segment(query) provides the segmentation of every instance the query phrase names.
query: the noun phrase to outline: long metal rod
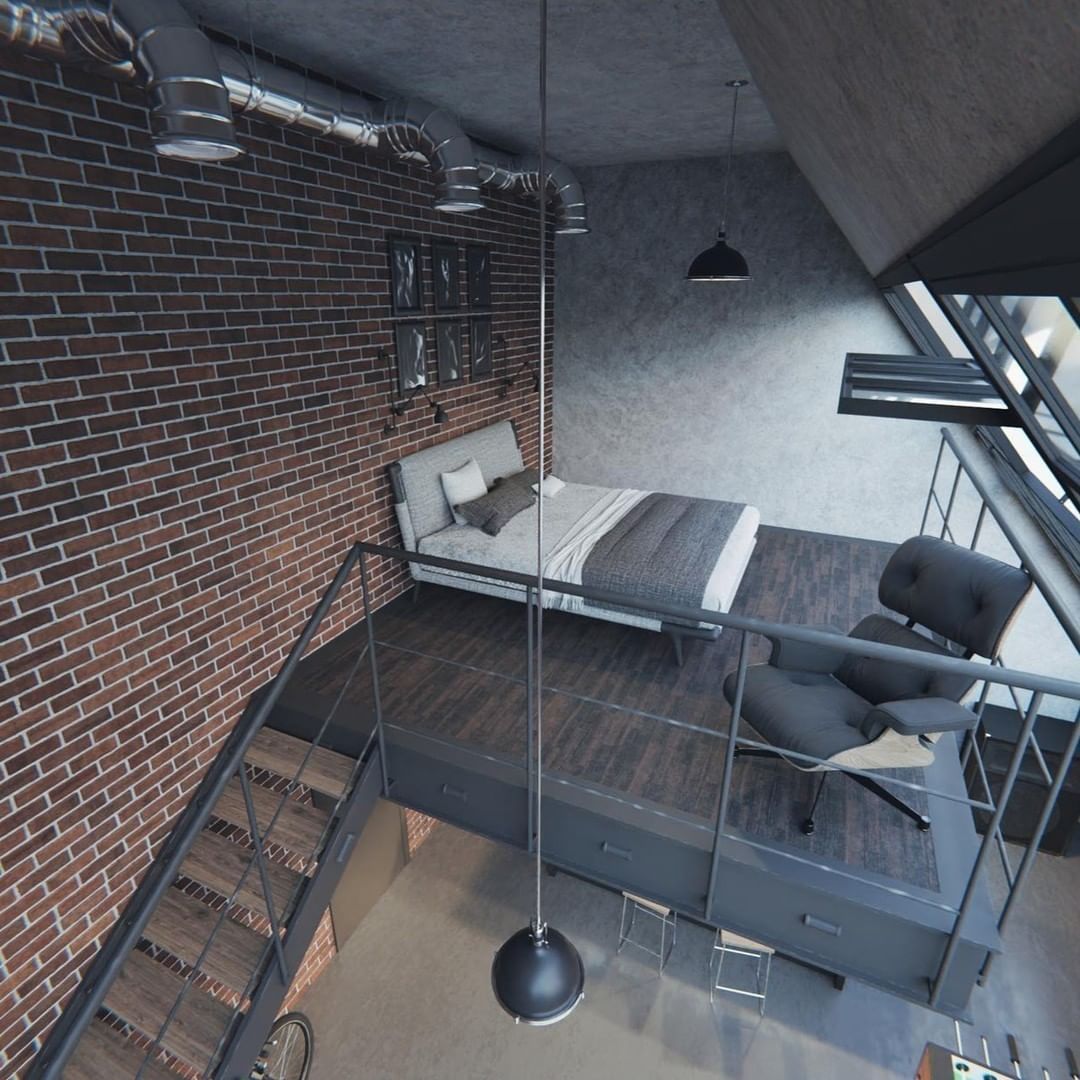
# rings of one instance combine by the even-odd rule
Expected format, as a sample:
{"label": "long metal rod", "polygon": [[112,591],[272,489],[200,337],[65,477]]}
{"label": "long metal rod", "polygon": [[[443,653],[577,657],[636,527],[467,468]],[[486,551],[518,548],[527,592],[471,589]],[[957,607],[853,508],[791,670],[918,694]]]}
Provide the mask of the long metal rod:
{"label": "long metal rod", "polygon": [[724,768],[716,816],[716,825],[706,903],[706,917],[713,910],[719,861],[720,837],[725,827],[736,745],[738,741],[738,728],[749,660],[749,635],[745,630],[741,636],[734,698],[732,702],[727,745],[725,749]]}
{"label": "long metal rod", "polygon": [[[268,949],[275,953],[283,984],[287,985],[291,980],[282,939],[280,921],[276,918],[268,875],[263,858],[262,843],[271,834],[290,795],[298,783],[329,725],[333,720],[364,656],[369,651],[366,645],[354,662],[347,678],[338,692],[315,737],[311,741],[292,778],[288,780],[280,798],[264,830],[259,829],[245,766],[242,761],[237,771],[242,787],[254,850],[233,890],[219,914],[185,982],[160,1028],[156,1039],[140,1065],[136,1080],[140,1080],[153,1050],[157,1048],[178,1012],[220,931],[228,913],[234,906],[253,866],[257,866],[271,928],[271,933],[240,998],[249,998],[264,968]],[[209,1072],[232,1030],[231,1023],[223,1031],[204,1071]],[[281,913],[287,920],[293,912],[292,906],[308,879],[302,874],[295,890]],[[233,1020],[241,1013],[238,1006],[233,1011]]]}
{"label": "long metal rod", "polygon": [[964,929],[972,908],[983,870],[1010,799],[1015,782],[1043,697],[1042,693],[1035,693],[1018,737],[1002,787],[995,812],[992,817],[970,873],[957,916],[934,981],[929,1001],[931,1007],[937,1008]]}
{"label": "long metal rod", "polygon": [[987,505],[984,499],[980,499],[980,509],[978,514],[971,541],[969,546],[971,550],[975,551],[984,524],[987,511]]}
{"label": "long metal rod", "polygon": [[536,762],[536,932],[541,934],[543,926],[541,907],[542,849],[542,781],[543,773],[542,740],[543,680],[544,542],[543,483],[546,470],[546,316],[547,299],[546,282],[547,258],[547,54],[548,10],[547,0],[540,0],[539,111],[539,312],[540,316],[539,347],[538,471],[540,479],[537,501],[536,551],[537,559],[536,579],[537,583],[536,658],[535,674]]}
{"label": "long metal rod", "polygon": [[1068,774],[1080,743],[1080,712],[1074,719],[1069,739],[1061,757],[1038,820],[1019,868],[1014,883],[1004,906],[998,922],[999,933],[1003,931],[1013,908],[1015,900],[1033,868],[1035,857],[1050,820],[1056,801]]}
{"label": "long metal rod", "polygon": [[729,197],[733,165],[737,110],[740,86],[736,83],[733,88],[734,94],[731,122],[729,136],[729,145],[727,166],[725,174],[722,209],[721,232],[726,233],[726,227],[729,205]]}
{"label": "long metal rod", "polygon": [[[972,751],[981,783],[989,806],[984,808],[995,810],[993,796],[981,751],[981,747],[972,743]],[[1007,883],[1011,888],[1014,878],[1014,873],[1004,840],[999,828],[995,835],[1003,872]]]}
{"label": "long metal rod", "polygon": [[[727,734],[722,731],[648,711],[582,694],[549,683],[544,688],[547,693],[559,695],[584,704],[594,705],[640,718],[654,721],[684,730],[714,738],[727,739]],[[439,656],[422,650],[414,649],[396,643],[379,640],[378,645],[383,648],[430,660],[459,669],[473,672],[520,686],[528,687],[529,676],[524,679],[476,665]]]}
{"label": "long metal rod", "polygon": [[246,719],[242,717],[170,834],[160,854],[129,903],[115,929],[81,983],[55,1030],[55,1045],[51,1035],[27,1076],[27,1080],[57,1080],[91,1019],[95,1016],[107,993],[139,939],[154,909],[177,875],[181,865],[223,791],[254,738],[272,712],[282,692],[326,614],[360,555],[360,545],[353,545],[305,625],[268,690]]}
{"label": "long metal rod", "polygon": [[262,849],[264,838],[260,831],[249,780],[246,769],[242,765],[238,773],[247,813],[250,831],[254,841],[255,861],[267,909],[267,915],[271,930],[271,936],[282,979],[286,984],[290,981],[290,975],[282,947],[279,921],[274,903],[269,874]]}
{"label": "long metal rod", "polygon": [[919,534],[922,535],[925,531],[931,504],[931,499],[934,494],[938,475],[945,445],[944,435],[939,443],[938,451],[923,513],[919,529]]}
{"label": "long metal rod", "polygon": [[1040,590],[1054,614],[1065,630],[1074,646],[1080,651],[1080,613],[1072,611],[1054,585],[1046,576],[1025,543],[1017,534],[1007,516],[976,473],[967,452],[958,444],[955,436],[946,428],[942,428],[943,437],[964,467],[973,486],[989,507],[990,512]]}
{"label": "long metal rod", "polygon": [[528,799],[528,818],[527,851],[532,852],[536,839],[534,834],[535,820],[534,735],[534,727],[533,696],[535,692],[534,667],[534,626],[533,593],[531,587],[526,592],[527,635],[526,718],[526,768]]}
{"label": "long metal rod", "polygon": [[[271,834],[292,792],[296,787],[329,726],[333,721],[364,658],[370,651],[370,645],[365,645],[355,659],[347,677],[338,691],[316,734],[308,743],[307,749],[292,778],[288,781],[280,799],[263,833],[264,837]],[[287,956],[293,930],[293,919],[299,906],[300,895],[309,885],[311,879],[302,873],[283,910],[287,921],[284,939],[275,932],[272,941],[267,942],[241,996],[242,999],[252,999],[266,963],[268,950],[272,947],[286,959],[282,982],[286,987],[289,982]],[[355,778],[360,775],[375,734],[374,728],[358,757],[346,786],[324,828],[322,836],[326,836],[331,828],[336,813]],[[204,1071],[208,1073],[231,1036],[231,1028],[226,1028],[222,1033]],[[228,905],[234,902],[252,865],[250,860]],[[317,868],[314,854],[303,863],[310,870],[313,865]],[[222,923],[219,919],[211,936],[215,936]],[[238,1007],[233,1015],[241,1013]]]}
{"label": "long metal rod", "polygon": [[[923,670],[944,672],[1045,693],[1080,701],[1080,682],[1008,668],[1000,668],[955,656],[925,652],[822,631],[801,625],[777,623],[762,619],[713,610],[691,608],[676,604],[642,599],[633,595],[598,589],[545,578],[543,582],[545,591],[577,596],[600,603],[636,609],[652,616],[752,632],[767,637],[776,637],[826,646],[834,651],[889,661]],[[524,586],[533,584],[535,579],[529,575],[363,542],[357,545],[365,553]]]}
{"label": "long metal rod", "polygon": [[388,766],[384,735],[381,697],[378,668],[376,657],[376,642],[374,628],[374,611],[371,601],[366,562],[366,552],[362,551],[360,557],[360,567],[362,594],[365,616],[365,623],[368,640],[368,652],[371,672],[373,704],[380,755],[380,763],[382,774],[383,796],[387,797],[389,793]]}

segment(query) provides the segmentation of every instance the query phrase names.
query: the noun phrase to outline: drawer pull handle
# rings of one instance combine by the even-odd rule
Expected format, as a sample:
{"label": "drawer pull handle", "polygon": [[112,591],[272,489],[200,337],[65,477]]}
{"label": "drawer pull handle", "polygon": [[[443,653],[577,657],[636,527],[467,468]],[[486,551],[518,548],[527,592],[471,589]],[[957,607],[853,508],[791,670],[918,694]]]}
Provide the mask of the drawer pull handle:
{"label": "drawer pull handle", "polygon": [[338,864],[344,863],[352,850],[357,838],[357,834],[349,832],[345,837],[339,848],[336,860]]}
{"label": "drawer pull handle", "polygon": [[628,861],[632,861],[632,851],[628,849],[613,845],[604,840],[601,845],[601,850],[606,854]]}
{"label": "drawer pull handle", "polygon": [[441,789],[443,794],[453,798],[459,799],[462,801],[467,801],[468,794],[466,790],[446,783],[443,783]]}
{"label": "drawer pull handle", "polygon": [[840,925],[826,921],[810,914],[804,914],[802,920],[807,927],[811,928],[836,937],[841,936],[842,928]]}

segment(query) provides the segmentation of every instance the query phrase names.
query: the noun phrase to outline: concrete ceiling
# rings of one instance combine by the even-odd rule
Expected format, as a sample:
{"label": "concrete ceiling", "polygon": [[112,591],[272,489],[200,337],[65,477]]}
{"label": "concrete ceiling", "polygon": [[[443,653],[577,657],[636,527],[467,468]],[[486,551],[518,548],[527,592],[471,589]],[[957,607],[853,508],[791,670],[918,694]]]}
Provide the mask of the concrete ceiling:
{"label": "concrete ceiling", "polygon": [[1080,116],[1080,4],[1075,0],[969,0],[944,3],[939,0],[772,0],[768,3],[718,0],[793,157],[872,274],[885,269]]}
{"label": "concrete ceiling", "polygon": [[[256,44],[283,57],[382,96],[420,95],[453,111],[471,134],[511,150],[534,149],[538,124],[537,95],[538,3],[534,0],[438,0],[425,3],[374,0],[184,0],[190,12],[208,25],[247,41],[252,26]],[[572,166],[714,156],[726,149],[731,99],[725,81],[746,76],[746,66],[714,0],[549,0],[549,144],[551,153]],[[784,146],[760,96],[752,86],[741,92],[736,152],[781,150]]]}

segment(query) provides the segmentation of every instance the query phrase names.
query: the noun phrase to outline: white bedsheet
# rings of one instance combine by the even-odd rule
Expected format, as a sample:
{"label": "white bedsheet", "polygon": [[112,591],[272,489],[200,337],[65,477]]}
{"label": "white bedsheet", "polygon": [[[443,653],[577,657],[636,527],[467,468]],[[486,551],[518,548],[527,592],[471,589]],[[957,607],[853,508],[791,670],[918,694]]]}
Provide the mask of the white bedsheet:
{"label": "white bedsheet", "polygon": [[[545,540],[545,577],[580,585],[583,565],[599,539],[650,492],[631,489],[611,489],[569,483],[557,496],[544,500]],[[498,535],[491,538],[475,527],[453,525],[422,539],[417,548],[422,553],[529,575],[536,573],[536,505],[514,517]],[[710,577],[701,607],[717,611],[728,611],[753,551],[760,517],[756,507],[746,506],[737,520]],[[498,596],[523,599],[523,588],[476,575],[413,565],[414,577]],[[660,628],[660,620],[646,615],[595,608],[579,597],[546,592],[545,607],[576,612],[656,630]]]}

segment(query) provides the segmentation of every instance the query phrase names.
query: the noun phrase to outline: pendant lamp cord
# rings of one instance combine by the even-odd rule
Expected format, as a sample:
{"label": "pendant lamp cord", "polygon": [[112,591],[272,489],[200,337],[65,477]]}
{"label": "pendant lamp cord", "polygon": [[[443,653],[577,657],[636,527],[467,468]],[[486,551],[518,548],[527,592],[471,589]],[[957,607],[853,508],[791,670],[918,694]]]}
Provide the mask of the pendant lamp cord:
{"label": "pendant lamp cord", "polygon": [[539,150],[540,200],[539,223],[539,296],[540,300],[539,361],[539,484],[537,502],[537,613],[535,703],[536,745],[536,933],[542,933],[541,897],[542,860],[541,856],[542,778],[543,774],[542,751],[543,622],[544,600],[543,519],[543,483],[545,476],[546,440],[546,267],[547,260],[546,237],[547,170],[546,166],[547,134],[547,33],[548,11],[547,0],[540,0],[539,108],[540,115]]}
{"label": "pendant lamp cord", "polygon": [[740,85],[734,85],[734,97],[729,138],[729,149],[723,196],[723,206],[721,227],[720,231],[726,234],[726,227],[731,177],[733,166],[734,146],[736,127],[736,118]]}

